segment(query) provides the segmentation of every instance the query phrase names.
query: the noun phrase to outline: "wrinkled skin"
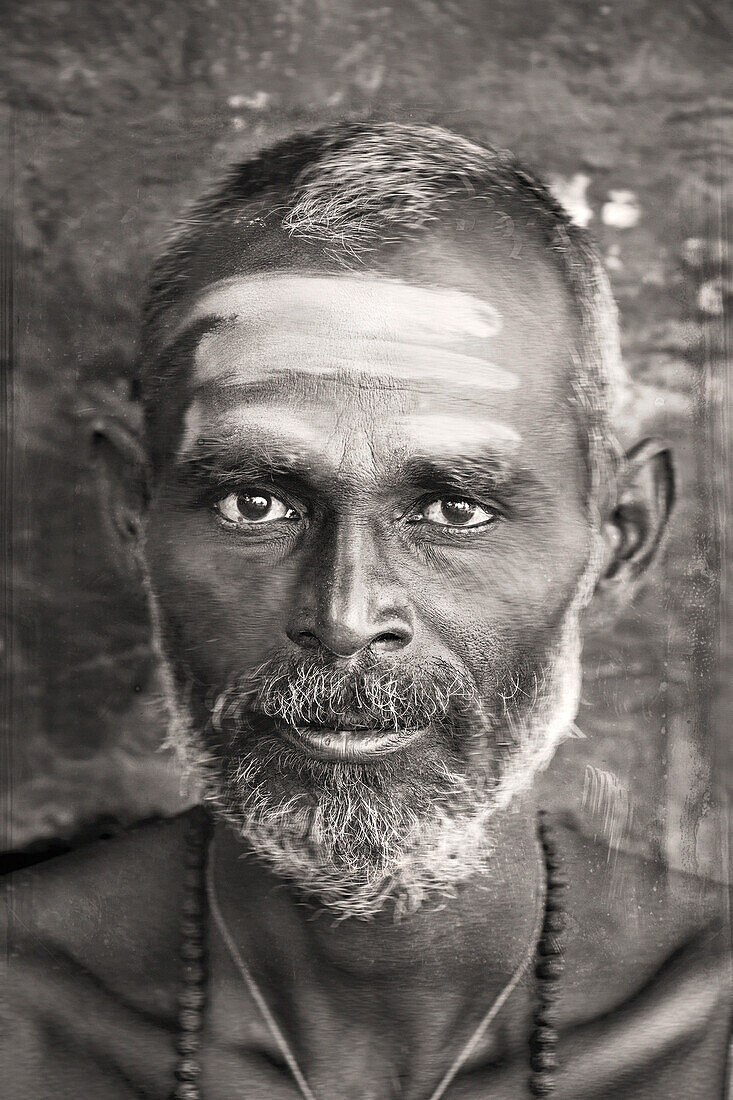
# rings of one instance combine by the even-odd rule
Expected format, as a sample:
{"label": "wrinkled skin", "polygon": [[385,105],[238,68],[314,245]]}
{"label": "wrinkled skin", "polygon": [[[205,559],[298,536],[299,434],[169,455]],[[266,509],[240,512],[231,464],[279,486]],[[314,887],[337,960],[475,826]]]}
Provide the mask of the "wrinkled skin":
{"label": "wrinkled skin", "polygon": [[[323,367],[338,355],[358,357],[360,336],[393,298],[389,283],[367,280],[374,302],[356,279],[338,279],[345,289],[328,314],[273,357],[268,334],[278,329],[278,306],[264,303],[256,321],[265,334],[257,344],[247,323],[247,282],[208,293],[207,312],[231,315],[242,292],[241,318],[221,334],[202,339],[192,365],[194,376],[206,384],[187,409],[177,443],[178,469],[172,458],[161,477],[148,518],[146,549],[152,580],[174,641],[174,652],[203,683],[219,684],[256,667],[274,648],[292,655],[319,649],[349,659],[367,650],[408,670],[440,659],[466,670],[478,685],[494,683],[529,654],[540,654],[576,588],[590,550],[586,463],[577,422],[570,406],[569,349],[574,344],[574,321],[560,281],[546,265],[525,265],[508,279],[506,270],[453,272],[452,284],[486,302],[501,316],[501,332],[473,343],[460,373],[450,364],[426,377],[395,378],[395,360],[405,346],[419,368],[427,347],[412,348],[414,311],[435,309],[427,291],[416,291],[372,339],[368,365],[353,362],[337,373]],[[227,490],[238,484],[238,466],[263,464],[263,477],[244,478],[244,486],[275,491],[307,517],[303,523],[276,522],[246,533],[223,525],[212,510],[213,499],[186,481],[198,451],[208,454],[207,442],[224,438],[234,457],[227,464]],[[500,511],[497,520],[473,531],[404,522],[406,517],[447,491]],[[419,458],[441,467],[474,464],[455,486],[436,473],[409,481],[399,473]],[[506,491],[485,484],[491,463],[487,451],[522,473]],[[436,355],[462,348],[461,339],[435,331]],[[275,447],[280,465],[276,485],[267,474],[268,459]],[[496,371],[507,372],[510,388],[491,385]],[[191,304],[180,325],[201,313]],[[323,279],[316,291],[324,298],[329,284]]]}

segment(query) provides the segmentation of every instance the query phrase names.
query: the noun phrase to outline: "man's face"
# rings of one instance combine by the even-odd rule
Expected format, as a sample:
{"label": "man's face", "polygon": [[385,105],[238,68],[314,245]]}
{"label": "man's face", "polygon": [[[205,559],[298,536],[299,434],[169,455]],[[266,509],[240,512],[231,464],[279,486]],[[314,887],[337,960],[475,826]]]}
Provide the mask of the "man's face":
{"label": "man's face", "polygon": [[587,509],[587,471],[570,386],[574,325],[567,296],[551,268],[536,259],[474,266],[432,256],[432,274],[329,276],[294,271],[214,282],[180,308],[170,325],[173,346],[190,330],[201,333],[189,369],[190,394],[148,517],[146,554],[168,656],[194,725],[215,761],[217,794],[230,815],[271,860],[317,890],[353,874],[352,892],[368,880],[372,893],[408,862],[426,866],[417,849],[444,844],[450,830],[485,819],[547,761],[576,707],[579,597],[592,545]]}

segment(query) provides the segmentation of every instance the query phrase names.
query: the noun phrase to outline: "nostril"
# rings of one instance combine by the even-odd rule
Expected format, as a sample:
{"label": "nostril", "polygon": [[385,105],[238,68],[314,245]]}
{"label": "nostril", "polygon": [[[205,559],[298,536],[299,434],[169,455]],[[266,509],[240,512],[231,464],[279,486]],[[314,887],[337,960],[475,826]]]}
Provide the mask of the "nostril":
{"label": "nostril", "polygon": [[287,629],[286,633],[289,639],[302,650],[312,650],[325,649],[338,657],[349,658],[363,650],[369,650],[376,653],[390,653],[401,649],[408,645],[412,638],[412,632],[410,628],[386,630],[372,634],[365,630],[348,629],[343,623],[338,628],[310,630],[306,629]]}
{"label": "nostril", "polygon": [[380,633],[372,642],[371,647],[378,652],[391,652],[404,647],[408,644],[410,637],[407,632],[402,633],[394,631]]}

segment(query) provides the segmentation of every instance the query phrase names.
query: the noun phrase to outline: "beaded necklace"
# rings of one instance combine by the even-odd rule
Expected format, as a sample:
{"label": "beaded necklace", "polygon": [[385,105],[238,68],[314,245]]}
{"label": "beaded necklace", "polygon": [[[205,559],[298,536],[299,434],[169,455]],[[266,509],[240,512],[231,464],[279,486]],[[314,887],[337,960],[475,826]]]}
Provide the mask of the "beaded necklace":
{"label": "beaded necklace", "polygon": [[[206,942],[210,906],[207,894],[207,868],[212,822],[207,812],[199,808],[193,812],[185,843],[185,877],[180,930],[180,964],[175,1079],[171,1100],[202,1100],[199,1082],[201,1068],[199,1054],[205,1013],[208,976]],[[533,1097],[547,1097],[555,1092],[555,1071],[557,1067],[557,1032],[553,1022],[553,1007],[557,997],[558,981],[564,970],[564,950],[561,937],[566,925],[562,896],[568,881],[561,868],[561,860],[553,839],[546,812],[539,811],[537,828],[544,861],[546,885],[541,929],[534,954],[535,958],[536,1001],[529,1041],[529,1064],[528,1089]],[[471,1040],[475,1039],[503,1005],[517,983],[513,979]],[[302,1093],[309,1096],[310,1090],[303,1092],[302,1075],[296,1065],[290,1069]]]}

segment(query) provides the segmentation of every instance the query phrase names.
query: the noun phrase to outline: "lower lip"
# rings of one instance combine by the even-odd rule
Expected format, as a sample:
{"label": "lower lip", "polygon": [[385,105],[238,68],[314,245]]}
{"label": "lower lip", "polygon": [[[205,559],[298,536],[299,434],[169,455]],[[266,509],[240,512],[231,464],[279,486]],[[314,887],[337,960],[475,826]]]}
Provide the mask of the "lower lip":
{"label": "lower lip", "polygon": [[403,750],[426,732],[422,729],[402,732],[314,728],[285,729],[281,731],[286,740],[317,759],[334,762],[366,763],[387,755]]}

